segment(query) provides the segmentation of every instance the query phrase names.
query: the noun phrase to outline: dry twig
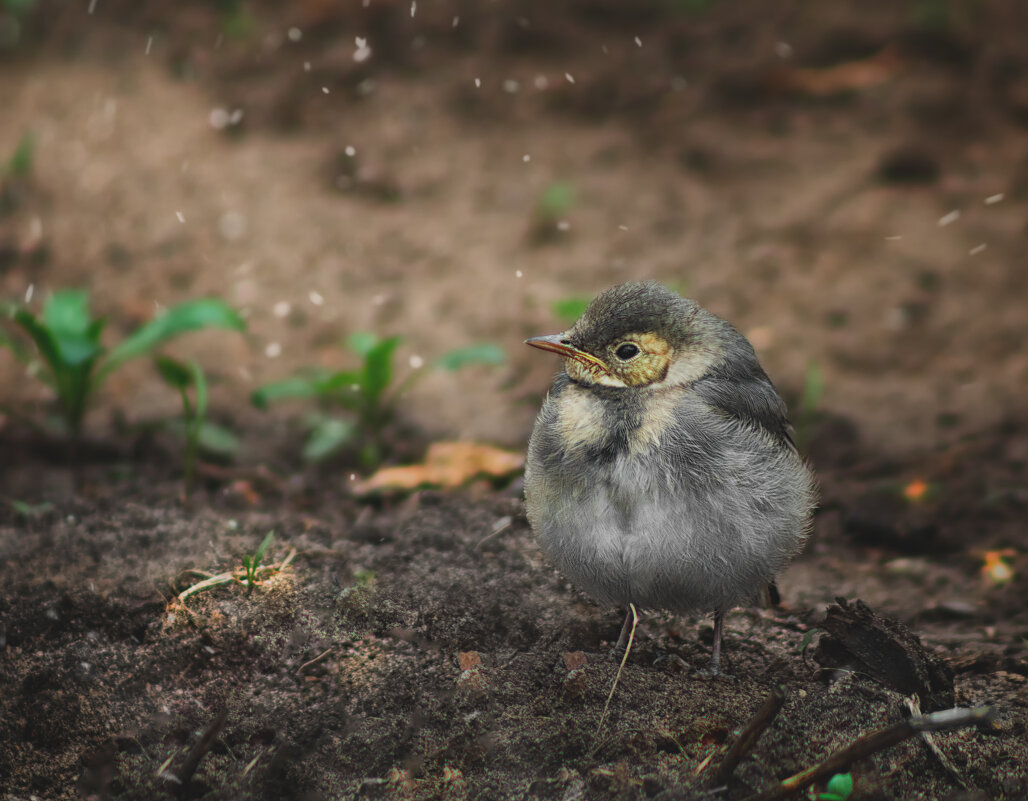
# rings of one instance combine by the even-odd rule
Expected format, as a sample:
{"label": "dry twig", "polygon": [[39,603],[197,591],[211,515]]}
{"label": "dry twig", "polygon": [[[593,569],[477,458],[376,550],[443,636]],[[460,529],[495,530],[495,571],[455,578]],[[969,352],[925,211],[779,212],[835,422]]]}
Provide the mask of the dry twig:
{"label": "dry twig", "polygon": [[749,796],[744,801],[777,801],[795,794],[816,781],[826,779],[835,774],[846,772],[850,765],[879,751],[886,749],[922,732],[932,732],[964,727],[990,721],[995,715],[995,709],[987,707],[967,708],[954,708],[919,717],[912,717],[874,731],[863,736],[818,764],[788,778],[769,790]]}

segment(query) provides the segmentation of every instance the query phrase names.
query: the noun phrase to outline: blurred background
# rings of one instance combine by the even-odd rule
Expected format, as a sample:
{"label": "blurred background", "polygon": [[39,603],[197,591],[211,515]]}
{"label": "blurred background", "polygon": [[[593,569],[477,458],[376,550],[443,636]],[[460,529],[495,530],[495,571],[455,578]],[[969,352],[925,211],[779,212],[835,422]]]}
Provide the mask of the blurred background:
{"label": "blurred background", "polygon": [[[727,318],[751,339],[770,375],[790,401],[801,437],[816,460],[857,463],[861,453],[893,455],[922,451],[1023,419],[1028,357],[1024,344],[1028,277],[1028,5],[1020,0],[878,0],[853,4],[798,0],[349,0],[142,2],[123,0],[0,0],[0,297],[34,307],[58,288],[84,287],[115,340],[175,301],[220,296],[247,317],[247,337],[199,334],[175,344],[172,351],[199,359],[214,381],[212,413],[231,421],[256,453],[277,430],[247,402],[252,389],[308,366],[338,369],[353,363],[343,340],[357,332],[404,337],[395,358],[399,377],[467,345],[495,345],[506,355],[502,364],[426,373],[397,404],[403,422],[426,438],[471,438],[521,448],[557,363],[522,346],[524,337],[563,330],[595,293],[620,280],[657,278]],[[144,364],[112,375],[85,426],[101,436],[116,419],[140,420],[173,413],[178,401]],[[7,404],[46,398],[7,351],[0,350],[0,379]]]}

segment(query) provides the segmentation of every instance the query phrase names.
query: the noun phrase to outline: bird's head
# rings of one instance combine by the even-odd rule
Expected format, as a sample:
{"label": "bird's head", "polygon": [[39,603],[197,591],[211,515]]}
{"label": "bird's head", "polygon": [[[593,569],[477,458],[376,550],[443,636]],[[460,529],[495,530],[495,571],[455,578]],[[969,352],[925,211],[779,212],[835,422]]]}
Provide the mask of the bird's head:
{"label": "bird's head", "polygon": [[525,344],[562,355],[569,378],[581,384],[622,388],[688,384],[703,376],[724,355],[726,333],[722,329],[727,325],[692,301],[655,282],[630,282],[609,288],[595,298],[578,321],[565,333],[529,338]]}

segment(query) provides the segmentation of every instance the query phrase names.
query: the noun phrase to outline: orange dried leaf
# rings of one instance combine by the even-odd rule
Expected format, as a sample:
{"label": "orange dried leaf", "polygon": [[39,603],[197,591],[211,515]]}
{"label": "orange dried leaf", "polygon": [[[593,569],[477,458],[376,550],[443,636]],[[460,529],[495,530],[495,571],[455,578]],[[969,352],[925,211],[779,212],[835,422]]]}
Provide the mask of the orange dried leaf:
{"label": "orange dried leaf", "polygon": [[775,71],[770,82],[776,88],[818,97],[825,97],[870,89],[886,83],[899,71],[902,61],[894,48],[887,47],[867,58],[821,68],[787,68]]}
{"label": "orange dried leaf", "polygon": [[460,652],[458,658],[459,666],[463,672],[482,665],[482,660],[480,654],[476,651]]}
{"label": "orange dried leaf", "polygon": [[985,551],[983,557],[984,563],[981,570],[986,579],[995,584],[1002,584],[1011,580],[1015,573],[1007,561],[1017,555],[1013,549],[1008,548],[999,550]]}
{"label": "orange dried leaf", "polygon": [[565,667],[570,671],[586,667],[587,661],[588,661],[585,653],[581,651],[575,651],[571,652],[565,652],[564,659]]}
{"label": "orange dried leaf", "polygon": [[903,490],[903,495],[908,501],[915,502],[922,501],[930,488],[928,483],[920,479],[915,479],[906,485]]}
{"label": "orange dried leaf", "polygon": [[354,488],[357,494],[366,494],[384,490],[412,490],[420,486],[457,487],[479,476],[501,478],[520,471],[524,465],[524,454],[473,442],[439,442],[431,445],[422,464],[399,467],[389,467],[381,469],[367,479],[356,484]]}

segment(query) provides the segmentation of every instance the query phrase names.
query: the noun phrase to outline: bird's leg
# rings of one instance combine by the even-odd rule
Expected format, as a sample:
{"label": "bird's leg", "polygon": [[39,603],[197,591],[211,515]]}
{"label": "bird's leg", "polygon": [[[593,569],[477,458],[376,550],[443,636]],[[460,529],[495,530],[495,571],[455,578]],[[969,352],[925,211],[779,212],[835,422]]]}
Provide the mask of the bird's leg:
{"label": "bird's leg", "polygon": [[633,623],[637,619],[633,615],[633,611],[630,605],[617,642],[614,648],[614,653],[619,654],[623,653],[627,645]]}
{"label": "bird's leg", "polygon": [[715,675],[719,674],[720,670],[720,662],[723,628],[723,622],[724,614],[723,610],[717,610],[714,614],[713,643],[713,647],[711,660],[707,670],[710,674]]}

